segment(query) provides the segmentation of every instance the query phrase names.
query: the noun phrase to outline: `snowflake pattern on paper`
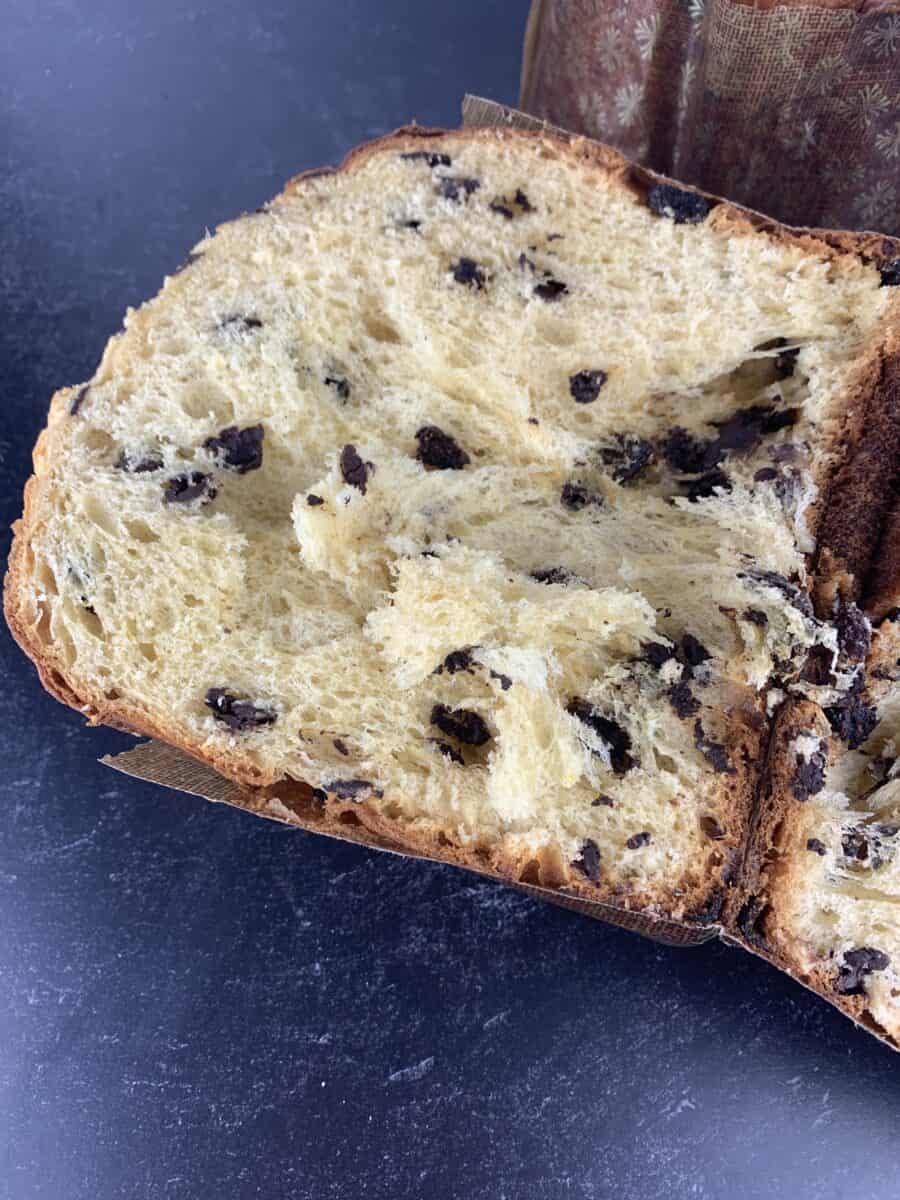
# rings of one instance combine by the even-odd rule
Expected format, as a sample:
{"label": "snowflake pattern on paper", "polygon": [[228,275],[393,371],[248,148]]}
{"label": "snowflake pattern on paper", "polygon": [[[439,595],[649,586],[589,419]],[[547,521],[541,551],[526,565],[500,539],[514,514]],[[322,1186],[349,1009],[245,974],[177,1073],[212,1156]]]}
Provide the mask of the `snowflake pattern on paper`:
{"label": "snowflake pattern on paper", "polygon": [[818,9],[803,0],[782,0],[766,9],[732,0],[545,0],[538,37],[542,47],[525,87],[525,106],[542,118],[614,144],[631,158],[794,224],[866,227],[900,235],[900,14],[851,11],[852,6]]}

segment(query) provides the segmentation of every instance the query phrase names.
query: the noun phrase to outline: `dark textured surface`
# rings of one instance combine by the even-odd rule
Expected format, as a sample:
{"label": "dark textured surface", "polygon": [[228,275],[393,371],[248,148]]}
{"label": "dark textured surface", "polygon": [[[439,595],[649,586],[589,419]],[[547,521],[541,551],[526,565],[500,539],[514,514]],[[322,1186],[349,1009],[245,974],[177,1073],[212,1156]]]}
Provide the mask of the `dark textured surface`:
{"label": "dark textured surface", "polygon": [[[3,1200],[203,1197],[555,1200],[559,1197],[667,1198],[896,1197],[900,1060],[814,997],[750,957],[715,945],[688,951],[662,948],[448,869],[403,861],[305,835],[122,778],[94,761],[129,739],[93,730],[47,697],[4,631],[2,638],[0,850],[0,1196]],[[525,3],[399,4],[362,0],[178,3],[174,0],[5,0],[0,6],[0,262],[3,524],[16,516],[30,448],[54,386],[86,379],[125,307],[152,292],[209,224],[262,202],[293,172],[340,156],[354,142],[408,119],[453,123],[464,88],[514,101]]]}

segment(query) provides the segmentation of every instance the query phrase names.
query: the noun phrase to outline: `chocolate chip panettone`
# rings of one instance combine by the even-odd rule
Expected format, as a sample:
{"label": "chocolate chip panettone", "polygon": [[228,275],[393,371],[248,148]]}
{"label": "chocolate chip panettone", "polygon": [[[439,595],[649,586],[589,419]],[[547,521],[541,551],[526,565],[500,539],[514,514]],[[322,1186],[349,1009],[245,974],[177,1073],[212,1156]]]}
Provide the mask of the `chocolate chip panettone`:
{"label": "chocolate chip panettone", "polygon": [[[252,788],[292,779],[306,785],[334,824],[356,819],[403,847],[690,923],[717,922],[739,890],[772,730],[787,712],[808,711],[789,777],[813,849],[794,873],[815,882],[847,869],[860,896],[863,861],[892,877],[893,807],[887,796],[851,862],[840,848],[859,822],[834,819],[819,783],[833,757],[828,732],[849,723],[858,747],[869,718],[859,714],[870,631],[862,596],[896,476],[897,413],[883,378],[898,332],[897,248],[881,239],[794,231],[651,176],[597,145],[505,129],[432,134],[412,128],[355,151],[339,170],[299,176],[271,204],[204,239],[156,298],[129,314],[89,384],[58,393],[38,444],[7,583],[7,618],[50,690],[91,718],[165,739]],[[900,936],[874,936],[839,960],[851,997],[876,978],[900,983]]]}

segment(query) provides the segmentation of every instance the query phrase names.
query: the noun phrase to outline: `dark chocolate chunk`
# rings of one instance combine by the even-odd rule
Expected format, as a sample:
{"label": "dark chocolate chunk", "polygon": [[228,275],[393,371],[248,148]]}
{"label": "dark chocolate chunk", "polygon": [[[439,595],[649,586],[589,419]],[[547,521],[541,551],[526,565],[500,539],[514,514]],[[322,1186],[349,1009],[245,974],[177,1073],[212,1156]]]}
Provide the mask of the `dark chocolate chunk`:
{"label": "dark chocolate chunk", "polygon": [[541,569],[531,572],[531,578],[540,583],[547,584],[564,584],[570,581],[573,577],[570,571],[564,567],[558,566]]}
{"label": "dark chocolate chunk", "polygon": [[434,674],[441,674],[445,671],[450,674],[456,674],[464,671],[471,672],[475,664],[471,652],[474,647],[464,647],[447,654],[441,664],[435,669]]}
{"label": "dark chocolate chunk", "polygon": [[601,389],[607,379],[607,373],[600,369],[589,369],[579,371],[569,377],[569,387],[570,393],[575,402],[582,405],[593,403],[598,397]]}
{"label": "dark chocolate chunk", "polygon": [[684,663],[693,668],[699,666],[704,662],[709,660],[713,657],[703,644],[693,634],[685,633],[681,640],[681,657]]}
{"label": "dark chocolate chunk", "polygon": [[524,192],[521,188],[517,188],[515,194],[515,202],[520,209],[525,213],[536,211],[534,206],[530,202]]}
{"label": "dark chocolate chunk", "polygon": [[535,286],[533,290],[534,295],[544,301],[549,303],[558,301],[564,295],[568,293],[568,288],[566,284],[552,277],[548,277],[544,280]]}
{"label": "dark chocolate chunk", "polygon": [[755,482],[768,482],[778,478],[778,472],[775,468],[769,467],[765,467],[755,471],[753,478]]}
{"label": "dark chocolate chunk", "polygon": [[811,754],[808,760],[797,754],[791,782],[791,792],[798,801],[806,801],[810,796],[818,794],[824,787],[827,762],[827,754],[820,749]]}
{"label": "dark chocolate chunk", "polygon": [[410,218],[398,220],[396,224],[398,228],[407,229],[418,231],[423,223],[420,219]]}
{"label": "dark chocolate chunk", "polygon": [[694,716],[700,709],[700,703],[694,695],[690,687],[686,682],[682,681],[671,686],[668,691],[668,697],[678,717],[684,719]]}
{"label": "dark chocolate chunk", "polygon": [[211,502],[217,494],[217,489],[212,484],[212,476],[198,471],[191,471],[171,478],[164,484],[163,499],[165,503],[170,504],[178,503],[186,504],[199,500],[204,504]]}
{"label": "dark chocolate chunk", "polygon": [[324,504],[324,500],[321,496],[311,493],[307,495],[307,502],[308,506],[317,507]]}
{"label": "dark chocolate chunk", "polygon": [[204,443],[204,448],[214,455],[224,466],[241,474],[257,469],[262,466],[264,431],[262,424],[258,424],[240,429],[236,426],[230,426],[222,430],[218,435],[208,438]]}
{"label": "dark chocolate chunk", "polygon": [[834,621],[836,627],[839,650],[844,657],[854,663],[863,662],[867,657],[871,643],[871,625],[862,610],[852,601],[845,601],[842,596],[838,602],[837,610]]}
{"label": "dark chocolate chunk", "polygon": [[739,572],[739,578],[752,580],[759,584],[776,589],[784,596],[793,607],[806,617],[811,619],[815,616],[812,603],[808,593],[782,575],[773,571],[758,569],[754,569],[746,572]]}
{"label": "dark chocolate chunk", "polygon": [[713,206],[706,198],[696,193],[682,189],[670,184],[657,184],[650,189],[647,198],[648,207],[657,215],[670,218],[677,224],[694,224],[703,222]]}
{"label": "dark chocolate chunk", "polygon": [[618,774],[623,774],[636,765],[635,760],[631,754],[631,737],[615,720],[602,715],[591,703],[576,697],[566,706],[566,711],[595,732],[608,745],[612,770]]}
{"label": "dark chocolate chunk", "polygon": [[806,843],[806,847],[807,851],[815,853],[820,856],[825,856],[827,853],[827,848],[823,842],[816,838],[809,838]]}
{"label": "dark chocolate chunk", "polygon": [[748,608],[741,613],[743,619],[759,627],[764,627],[768,625],[768,616],[763,610]]}
{"label": "dark chocolate chunk", "polygon": [[420,427],[415,436],[418,445],[416,457],[423,465],[437,469],[461,470],[471,461],[469,455],[453,437],[434,425]]}
{"label": "dark chocolate chunk", "polygon": [[468,257],[461,257],[450,269],[454,280],[459,284],[481,290],[486,282],[486,276],[484,271],[475,260]]}
{"label": "dark chocolate chunk", "polygon": [[662,444],[662,453],[666,462],[672,470],[682,474],[695,474],[702,471],[705,455],[710,444],[708,440],[698,438],[683,427],[674,426]]}
{"label": "dark chocolate chunk", "polygon": [[453,709],[443,704],[435,704],[431,710],[430,722],[438,727],[445,734],[456,739],[464,744],[478,746],[485,744],[492,736],[482,717],[474,711],[461,708]]}
{"label": "dark chocolate chunk", "polygon": [[642,649],[645,657],[653,666],[660,667],[665,663],[676,656],[675,648],[659,642],[647,642],[642,644]]}
{"label": "dark chocolate chunk", "polygon": [[626,842],[626,847],[631,850],[636,850],[650,843],[651,839],[651,835],[650,831],[642,831],[629,837]]}
{"label": "dark chocolate chunk", "polygon": [[870,842],[863,827],[859,827],[845,832],[842,837],[842,851],[844,856],[849,859],[860,862],[865,862],[869,859]]}
{"label": "dark chocolate chunk", "polygon": [[440,152],[415,151],[402,153],[399,158],[409,161],[425,161],[429,167],[433,169],[438,166],[448,166],[452,165],[452,160],[447,154]]}
{"label": "dark chocolate chunk", "polygon": [[771,406],[755,405],[738,411],[725,421],[714,423],[719,432],[713,442],[708,445],[704,454],[703,469],[711,468],[717,465],[726,454],[748,452],[764,436],[773,434],[796,423],[799,409],[778,409]]}
{"label": "dark chocolate chunk", "polygon": [[490,211],[494,212],[508,220],[512,220],[514,215],[512,210],[504,204],[496,201],[489,204]]}
{"label": "dark chocolate chunk", "polygon": [[348,444],[342,448],[340,460],[340,468],[342,476],[345,482],[359,490],[362,494],[366,493],[369,475],[372,464],[364,462],[359,455],[354,445]]}
{"label": "dark chocolate chunk", "polygon": [[337,376],[326,376],[324,380],[325,385],[333,388],[340,399],[345,400],[349,398],[351,391],[350,381],[343,377]]}
{"label": "dark chocolate chunk", "polygon": [[587,878],[593,882],[599,882],[601,875],[601,859],[599,847],[593,840],[588,839],[583,842],[581,850],[580,857],[574,860],[574,864],[584,873]]}
{"label": "dark chocolate chunk", "polygon": [[573,511],[579,511],[591,504],[602,505],[602,498],[596,494],[591,492],[582,484],[569,481],[563,485],[560,498],[563,506]]}
{"label": "dark chocolate chunk", "polygon": [[334,780],[323,784],[324,790],[340,799],[359,800],[364,792],[379,798],[383,797],[383,791],[377,788],[369,781],[362,779],[350,779],[346,780]]}
{"label": "dark chocolate chunk", "polygon": [[699,719],[694,724],[694,743],[697,748],[711,764],[718,773],[736,774],[736,770],[730,763],[725,746],[712,740],[707,736]]}
{"label": "dark chocolate chunk", "polygon": [[270,709],[256,705],[247,700],[243,700],[221,688],[210,688],[205,694],[205,703],[211,710],[215,718],[234,732],[242,732],[272,724],[277,720],[277,713]]}
{"label": "dark chocolate chunk", "polygon": [[606,794],[600,794],[591,801],[591,807],[598,807],[602,806],[609,807],[614,807],[615,805],[613,798]]}
{"label": "dark chocolate chunk", "polygon": [[339,738],[333,739],[333,744],[336,750],[343,756],[348,756],[349,752],[345,743]]}
{"label": "dark chocolate chunk", "polygon": [[612,475],[615,481],[624,486],[628,486],[637,480],[654,459],[653,445],[648,441],[632,434],[619,434],[616,438],[615,444],[601,448],[600,457],[604,464],[613,467]]}
{"label": "dark chocolate chunk", "polygon": [[491,670],[490,673],[490,677],[498,681],[503,691],[509,690],[512,685],[512,679],[508,676],[502,673]]}
{"label": "dark chocolate chunk", "polygon": [[700,821],[700,826],[703,833],[712,840],[720,840],[724,839],[726,835],[718,820],[712,815],[706,814],[701,816]]}
{"label": "dark chocolate chunk", "polygon": [[729,478],[723,471],[716,469],[686,483],[686,496],[691,503],[714,496],[717,490],[722,490],[729,493],[733,487]]}
{"label": "dark chocolate chunk", "polygon": [[890,964],[890,957],[881,950],[869,947],[862,947],[847,951],[844,955],[844,959],[833,987],[837,993],[846,996],[863,995],[867,992],[863,980],[871,973],[885,970]]}
{"label": "dark chocolate chunk", "polygon": [[259,319],[252,316],[247,316],[236,314],[224,318],[219,324],[219,329],[230,328],[235,328],[240,332],[244,332],[263,327],[263,322]]}
{"label": "dark chocolate chunk", "polygon": [[73,416],[77,414],[81,408],[88,394],[90,389],[89,385],[85,385],[78,390],[72,398],[69,404],[69,414]]}
{"label": "dark chocolate chunk", "polygon": [[149,451],[137,458],[133,458],[123,450],[115,464],[117,469],[132,473],[151,473],[162,469],[164,465],[162,456],[154,451]]}
{"label": "dark chocolate chunk", "polygon": [[776,375],[779,379],[784,379],[792,376],[795,370],[797,358],[799,354],[799,346],[779,352],[774,359],[774,364]]}
{"label": "dark chocolate chunk", "polygon": [[865,702],[857,692],[851,692],[840,700],[837,704],[825,707],[824,712],[834,732],[852,749],[856,749],[869,739],[878,722],[877,711],[874,706]]}
{"label": "dark chocolate chunk", "polygon": [[429,743],[437,749],[442,755],[458,765],[465,765],[465,761],[461,753],[448,743],[436,738],[429,738]]}
{"label": "dark chocolate chunk", "polygon": [[880,286],[900,286],[900,257],[896,257],[883,263],[879,269],[880,278],[881,282]]}
{"label": "dark chocolate chunk", "polygon": [[463,202],[481,186],[480,180],[475,178],[457,177],[441,177],[438,184],[438,189],[442,197],[457,203]]}

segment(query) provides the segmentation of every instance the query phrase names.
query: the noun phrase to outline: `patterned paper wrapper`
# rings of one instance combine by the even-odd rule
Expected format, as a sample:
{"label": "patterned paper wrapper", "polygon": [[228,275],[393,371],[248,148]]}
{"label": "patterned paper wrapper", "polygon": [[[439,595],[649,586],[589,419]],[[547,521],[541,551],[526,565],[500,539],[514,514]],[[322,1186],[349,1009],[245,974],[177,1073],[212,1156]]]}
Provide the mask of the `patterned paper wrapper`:
{"label": "patterned paper wrapper", "polygon": [[611,144],[638,163],[795,225],[874,230],[900,235],[900,3],[832,1],[802,4],[792,0],[533,0],[523,60],[521,108],[553,124]]}

